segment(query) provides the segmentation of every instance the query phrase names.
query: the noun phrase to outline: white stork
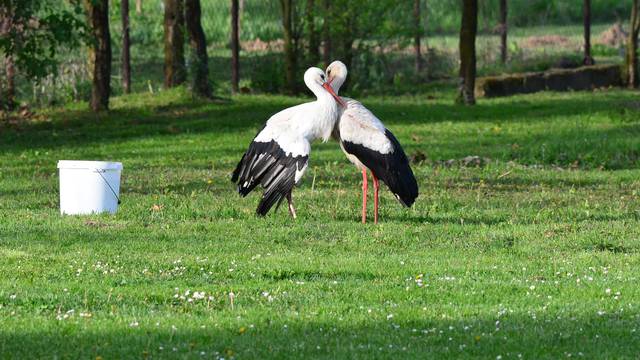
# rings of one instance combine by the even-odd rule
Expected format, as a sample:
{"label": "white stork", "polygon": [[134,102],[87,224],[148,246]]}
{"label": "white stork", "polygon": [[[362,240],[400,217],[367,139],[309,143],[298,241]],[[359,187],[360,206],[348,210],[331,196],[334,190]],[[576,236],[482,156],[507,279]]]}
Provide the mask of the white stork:
{"label": "white stork", "polygon": [[[358,101],[343,97],[342,101],[347,104],[341,108],[335,131],[342,149],[349,160],[362,171],[363,181],[363,188],[362,222],[366,224],[367,204],[367,170],[371,172],[374,184],[374,223],[378,223],[378,203],[379,179],[384,182],[395,196],[404,206],[409,207],[413,204],[418,195],[418,186],[408,160],[400,144],[396,138],[373,113]],[[347,68],[341,61],[334,61],[326,69],[329,84],[337,94],[347,76]]]}
{"label": "white stork", "polygon": [[316,95],[317,100],[285,109],[272,116],[251,143],[233,173],[231,181],[238,184],[238,192],[243,198],[259,184],[265,189],[256,211],[257,215],[265,216],[275,203],[279,204],[286,197],[292,218],[297,218],[291,195],[293,187],[301,178],[307,167],[311,141],[320,138],[326,142],[331,135],[339,113],[337,102],[343,103],[326,81],[324,72],[319,68],[311,67],[304,74],[305,85]]}

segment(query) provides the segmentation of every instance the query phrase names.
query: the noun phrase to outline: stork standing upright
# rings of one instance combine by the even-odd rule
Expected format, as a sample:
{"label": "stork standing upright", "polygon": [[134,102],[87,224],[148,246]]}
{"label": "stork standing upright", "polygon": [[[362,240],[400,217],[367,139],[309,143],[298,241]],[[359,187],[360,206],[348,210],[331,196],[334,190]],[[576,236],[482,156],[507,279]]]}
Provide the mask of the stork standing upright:
{"label": "stork standing upright", "polygon": [[[374,185],[374,223],[378,223],[378,205],[379,179],[384,182],[395,196],[404,206],[409,207],[413,204],[418,195],[418,186],[408,160],[400,144],[392,132],[388,130],[376,116],[358,101],[343,97],[342,101],[347,105],[339,109],[340,113],[335,131],[342,149],[349,160],[362,171],[363,185],[362,222],[366,224],[367,204],[367,171],[371,172]],[[329,84],[337,94],[347,76],[347,68],[341,61],[334,61],[327,67],[326,72]]]}
{"label": "stork standing upright", "polygon": [[283,198],[287,199],[291,216],[297,218],[291,194],[294,186],[301,178],[307,167],[311,141],[320,138],[325,142],[330,137],[339,114],[338,103],[344,104],[326,81],[324,72],[319,68],[311,67],[304,74],[305,85],[316,95],[317,100],[285,109],[272,116],[253,140],[234,171],[231,180],[238,185],[238,192],[243,198],[259,184],[265,189],[256,211],[258,215],[265,216],[275,203],[279,205]]}

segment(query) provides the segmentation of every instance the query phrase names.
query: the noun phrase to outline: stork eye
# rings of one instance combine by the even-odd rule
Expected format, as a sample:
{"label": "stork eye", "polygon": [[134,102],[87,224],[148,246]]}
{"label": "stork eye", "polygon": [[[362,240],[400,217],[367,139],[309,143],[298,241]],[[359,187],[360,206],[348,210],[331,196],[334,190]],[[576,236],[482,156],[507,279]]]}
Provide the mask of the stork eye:
{"label": "stork eye", "polygon": [[322,80],[325,80],[325,77],[322,73],[320,76]]}
{"label": "stork eye", "polygon": [[329,76],[331,74],[331,70],[328,70],[327,73]]}

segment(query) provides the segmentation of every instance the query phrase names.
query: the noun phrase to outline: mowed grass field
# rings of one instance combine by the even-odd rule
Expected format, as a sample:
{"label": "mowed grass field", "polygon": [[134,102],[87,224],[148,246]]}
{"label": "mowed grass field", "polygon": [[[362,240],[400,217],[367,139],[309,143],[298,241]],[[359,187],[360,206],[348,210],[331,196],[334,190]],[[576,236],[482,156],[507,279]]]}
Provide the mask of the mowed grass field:
{"label": "mowed grass field", "polygon": [[[217,103],[193,101],[184,89],[113,99],[111,113],[97,116],[85,111],[86,103],[46,111],[27,122],[0,122],[0,358],[239,358],[528,358],[638,358],[640,351],[640,93],[619,90],[567,93],[548,93],[482,101],[475,107],[455,106],[451,96],[437,91],[414,96],[374,97],[362,99],[395,133],[409,155],[426,158],[412,164],[422,192],[413,209],[403,209],[383,186],[380,225],[359,223],[360,176],[334,142],[313,144],[309,170],[294,195],[300,218],[291,220],[285,207],[263,219],[254,215],[259,193],[240,199],[228,177],[253,136],[273,112],[309,99],[272,96],[241,96]],[[112,160],[124,162],[120,208],[116,216],[59,216],[57,163],[61,159]],[[479,166],[459,160],[469,156],[485,158]]]}

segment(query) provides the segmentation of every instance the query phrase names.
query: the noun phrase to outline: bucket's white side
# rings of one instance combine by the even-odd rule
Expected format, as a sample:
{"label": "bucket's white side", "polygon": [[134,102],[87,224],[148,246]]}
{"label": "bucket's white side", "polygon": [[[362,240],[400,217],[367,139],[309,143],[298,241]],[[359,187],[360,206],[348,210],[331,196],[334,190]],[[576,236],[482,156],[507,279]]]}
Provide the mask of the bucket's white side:
{"label": "bucket's white side", "polygon": [[[62,214],[76,215],[109,212],[110,213],[116,213],[118,206],[118,200],[116,196],[119,196],[121,169],[88,169],[60,168],[60,210]],[[105,183],[108,182],[111,188]]]}

